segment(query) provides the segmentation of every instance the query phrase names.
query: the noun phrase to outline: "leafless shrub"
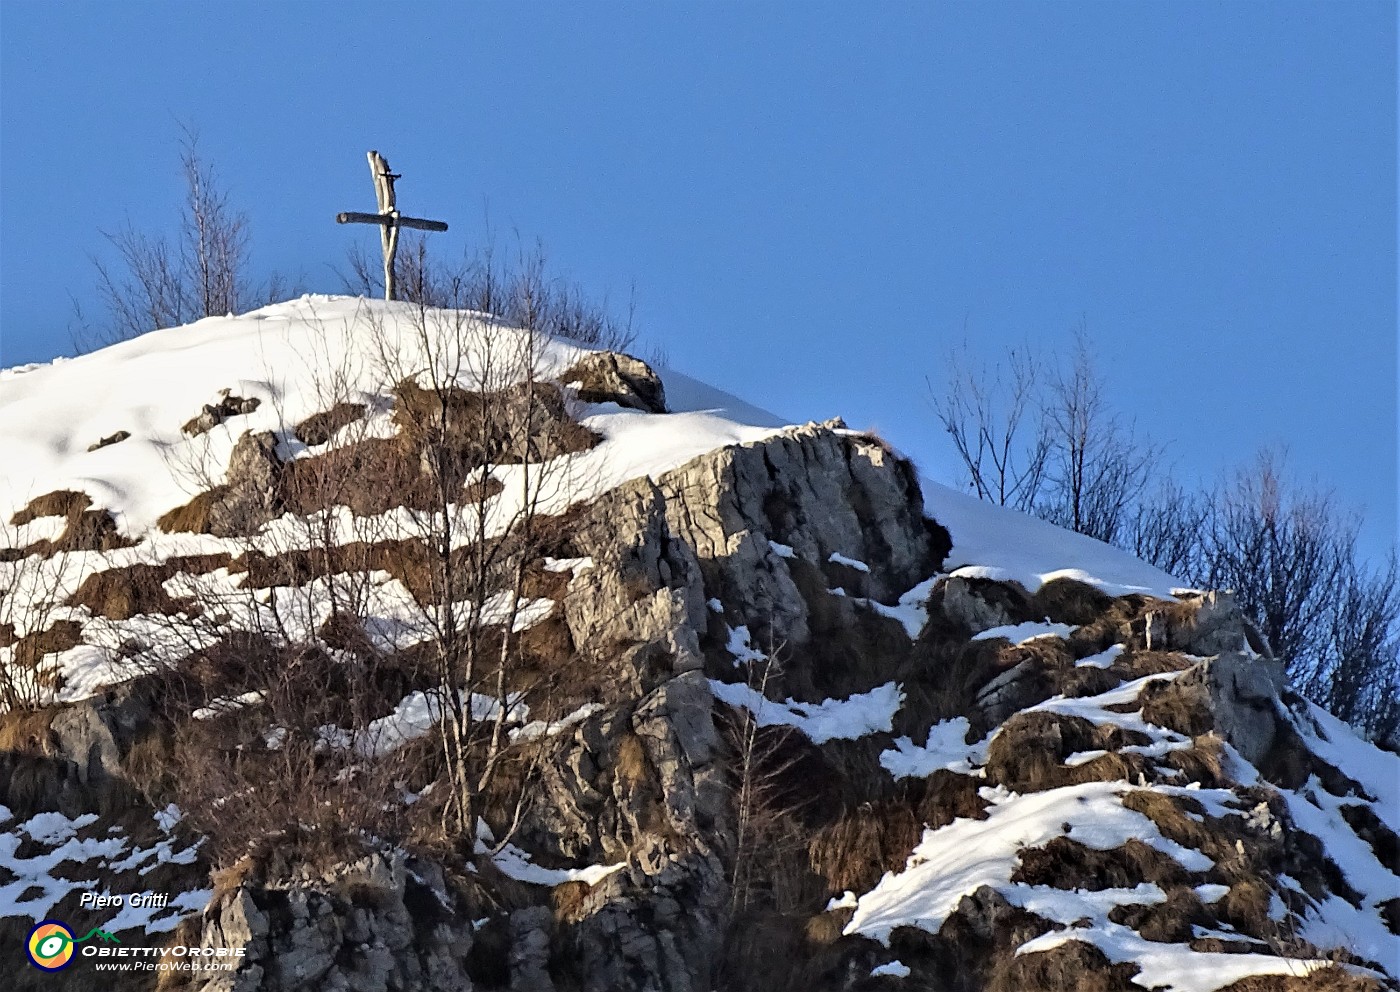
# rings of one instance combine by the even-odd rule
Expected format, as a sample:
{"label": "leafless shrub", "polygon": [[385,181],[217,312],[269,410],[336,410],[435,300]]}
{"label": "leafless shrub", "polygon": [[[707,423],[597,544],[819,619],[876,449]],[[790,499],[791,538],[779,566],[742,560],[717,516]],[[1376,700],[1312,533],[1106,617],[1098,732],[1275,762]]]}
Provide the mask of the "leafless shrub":
{"label": "leafless shrub", "polygon": [[1081,326],[1070,367],[1055,374],[1045,410],[1050,432],[1049,487],[1035,507],[1039,515],[1064,527],[1109,543],[1117,543],[1133,506],[1138,502],[1162,453],[1158,447],[1137,435],[1135,429],[1112,410],[1104,393],[1103,381],[1094,368],[1085,331]]}
{"label": "leafless shrub", "polygon": [[88,556],[49,548],[19,547],[22,541],[18,521],[26,518],[18,514],[12,518],[0,518],[0,709],[7,711],[36,708],[52,701],[53,675],[39,668],[43,657],[72,646],[79,640],[78,625],[62,617],[66,598],[87,573]]}
{"label": "leafless shrub", "polygon": [[156,329],[176,326],[207,316],[222,316],[283,298],[294,291],[288,279],[274,272],[261,287],[250,278],[250,230],[247,215],[234,207],[215,165],[202,154],[196,129],[182,124],[179,153],[184,194],[174,237],[127,222],[117,230],[100,232],[116,256],[114,262],[92,256],[103,314],[96,324],[90,322],[75,301],[72,335],[76,350],[88,351]]}
{"label": "leafless shrub", "polygon": [[1041,406],[1041,376],[1034,356],[1026,350],[1009,350],[1004,365],[971,369],[969,350],[966,345],[948,355],[946,380],[941,390],[929,382],[930,398],[939,421],[949,435],[967,473],[969,486],[981,499],[1027,512],[1037,506],[1045,480],[1051,448],[1050,428]]}
{"label": "leafless shrub", "polygon": [[1214,495],[1208,492],[1190,490],[1169,478],[1159,480],[1155,490],[1136,502],[1119,543],[1139,558],[1187,581],[1202,574],[1205,567],[1206,539],[1214,509]]}
{"label": "leafless shrub", "polygon": [[[439,712],[437,731],[448,789],[440,823],[445,837],[471,838],[488,797],[514,758],[509,725],[523,705],[539,704],[544,685],[526,676],[521,659],[533,565],[546,552],[554,536],[545,518],[587,490],[591,481],[566,454],[549,403],[555,387],[543,380],[544,334],[504,326],[492,317],[457,307],[440,311],[420,303],[409,321],[394,332],[379,322],[372,331],[383,381],[399,384],[395,416],[404,432],[417,439],[429,499],[404,515],[413,540],[425,550],[431,597],[413,617],[423,642],[415,677],[432,685]],[[518,826],[528,796],[522,787],[504,811],[497,810],[499,844]],[[471,495],[494,479],[502,491],[484,500]]]}
{"label": "leafless shrub", "polygon": [[[782,887],[772,876],[784,853],[794,854],[804,845],[794,829],[793,817],[805,800],[791,788],[790,774],[798,760],[788,745],[796,731],[787,726],[762,727],[760,715],[745,707],[729,707],[720,713],[720,726],[733,756],[732,792],[735,821],[735,837],[729,881],[731,914],[746,910],[763,889],[770,897]],[[771,645],[763,658],[749,663],[746,683],[760,697],[780,681],[779,647]]]}
{"label": "leafless shrub", "polygon": [[1233,589],[1277,655],[1285,659],[1294,685],[1318,703],[1382,740],[1400,727],[1396,691],[1400,684],[1400,576],[1393,553],[1385,565],[1372,569],[1361,560],[1356,544],[1360,520],[1343,512],[1332,493],[1316,486],[1300,486],[1289,477],[1283,455],[1266,450],[1222,489],[1206,530],[1204,566],[1197,578],[1203,587]]}
{"label": "leafless shrub", "polygon": [[[577,284],[552,274],[542,245],[527,248],[520,244],[504,262],[490,240],[484,247],[468,253],[462,264],[448,265],[432,256],[425,236],[411,231],[403,234],[396,260],[396,282],[400,299],[427,307],[465,308],[494,316],[504,324],[538,332],[549,338],[563,338],[585,345],[614,350],[625,350],[634,340],[635,297],[630,301],[625,315],[615,315],[607,299],[594,299]],[[357,242],[347,251],[346,270],[339,274],[347,292],[368,297],[383,295],[382,263]]]}

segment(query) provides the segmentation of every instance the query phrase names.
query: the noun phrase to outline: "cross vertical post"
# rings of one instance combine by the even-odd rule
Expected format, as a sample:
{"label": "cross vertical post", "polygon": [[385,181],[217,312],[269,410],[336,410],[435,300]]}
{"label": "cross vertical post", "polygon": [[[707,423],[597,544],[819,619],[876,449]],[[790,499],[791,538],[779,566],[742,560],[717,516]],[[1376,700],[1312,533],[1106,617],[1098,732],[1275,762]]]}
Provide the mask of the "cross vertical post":
{"label": "cross vertical post", "polygon": [[383,253],[385,300],[396,300],[397,290],[395,263],[399,231],[403,227],[431,231],[448,231],[448,224],[441,222],[402,216],[397,209],[394,182],[402,176],[391,172],[387,161],[378,151],[372,150],[366,153],[375,188],[378,212],[374,214],[343,212],[337,215],[337,223],[369,223],[381,226],[381,243]]}

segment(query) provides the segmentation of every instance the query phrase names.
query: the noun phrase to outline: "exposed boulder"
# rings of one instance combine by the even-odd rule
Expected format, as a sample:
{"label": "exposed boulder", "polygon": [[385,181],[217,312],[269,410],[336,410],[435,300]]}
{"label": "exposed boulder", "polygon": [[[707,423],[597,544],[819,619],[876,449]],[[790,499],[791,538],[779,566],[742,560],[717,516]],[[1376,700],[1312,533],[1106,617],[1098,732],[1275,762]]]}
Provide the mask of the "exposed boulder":
{"label": "exposed boulder", "polygon": [[239,438],[230,454],[225,483],[218,498],[210,502],[208,513],[208,531],[217,536],[229,536],[251,533],[278,513],[278,481],[282,467],[277,436],[270,432],[245,432]]}
{"label": "exposed boulder", "polygon": [[122,442],[130,437],[130,432],[124,430],[120,430],[103,438],[89,446],[87,450],[91,452]]}
{"label": "exposed boulder", "polygon": [[1149,650],[1168,650],[1206,657],[1232,652],[1254,653],[1272,659],[1272,653],[1252,622],[1244,613],[1230,592],[1179,593],[1181,602],[1145,614],[1143,636]]}
{"label": "exposed boulder", "polygon": [[1256,764],[1264,759],[1274,742],[1277,732],[1277,700],[1287,684],[1282,663],[1259,657],[1227,652],[1199,663],[1170,682],[1150,684],[1142,694],[1144,719],[1192,736],[1214,731],[1234,746],[1246,760]]}
{"label": "exposed boulder", "polygon": [[1027,659],[1002,672],[977,691],[975,703],[982,726],[997,726],[1018,711],[1045,697],[1046,681],[1032,661]]}
{"label": "exposed boulder", "polygon": [[730,446],[700,457],[658,478],[671,530],[697,555],[705,580],[705,596],[742,608],[742,616],[766,640],[796,644],[808,638],[808,609],[788,564],[790,555],[820,568],[835,558],[862,563],[867,596],[889,603],[938,570],[950,545],[945,531],[924,517],[922,498],[914,471],[882,445],[865,436],[844,431],[839,420],[789,429],[759,442]]}
{"label": "exposed boulder", "polygon": [[1018,623],[1024,618],[1029,598],[1019,584],[1012,582],[999,582],[971,577],[952,576],[940,583],[942,609],[948,617],[967,629],[974,635],[993,628]]}
{"label": "exposed boulder", "polygon": [[607,691],[636,699],[677,674],[702,667],[697,633],[706,623],[704,587],[695,553],[671,533],[661,490],[650,480],[640,478],[598,498],[578,528],[572,541],[580,552],[592,558],[595,565],[572,582],[564,611],[574,641],[587,659],[609,675],[603,680]]}
{"label": "exposed boulder", "polygon": [[191,946],[242,951],[242,963],[236,971],[198,974],[191,986],[199,992],[284,992],[322,990],[373,992],[426,988],[448,992],[471,992],[467,961],[473,945],[471,921],[447,922],[448,914],[411,908],[435,905],[447,910],[452,897],[431,880],[436,873],[397,854],[371,856],[315,877],[303,877],[291,882],[246,881],[207,909],[190,940]]}
{"label": "exposed boulder", "polygon": [[55,714],[50,726],[57,756],[72,762],[76,766],[80,783],[97,782],[122,776],[121,760],[152,715],[152,706],[149,683],[136,681],[121,684],[97,696],[64,707]]}
{"label": "exposed boulder", "polygon": [[220,390],[220,400],[214,404],[205,404],[201,412],[182,426],[182,432],[188,435],[195,436],[205,433],[234,416],[246,415],[253,412],[260,406],[261,400],[255,397],[247,398],[230,395],[230,389]]}
{"label": "exposed boulder", "polygon": [[607,351],[588,354],[559,378],[563,384],[576,384],[578,399],[590,403],[614,402],[623,407],[637,409],[649,413],[667,413],[663,382],[646,363],[622,353]]}

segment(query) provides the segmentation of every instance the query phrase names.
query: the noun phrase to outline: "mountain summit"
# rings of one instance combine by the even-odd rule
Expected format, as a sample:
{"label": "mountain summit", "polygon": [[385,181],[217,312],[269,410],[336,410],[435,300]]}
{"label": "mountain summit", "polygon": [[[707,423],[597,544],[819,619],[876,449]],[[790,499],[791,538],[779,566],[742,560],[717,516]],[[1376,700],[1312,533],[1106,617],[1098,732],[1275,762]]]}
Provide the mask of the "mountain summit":
{"label": "mountain summit", "polygon": [[1189,589],[1118,550],[932,483],[880,438],[831,421],[794,426],[711,387],[621,353],[538,336],[483,314],[347,298],[311,297],[153,333],[75,359],[0,371],[0,951],[22,988],[257,990],[798,990],[1358,992],[1400,987],[1400,761],[1286,688],[1282,664],[1225,592]]}

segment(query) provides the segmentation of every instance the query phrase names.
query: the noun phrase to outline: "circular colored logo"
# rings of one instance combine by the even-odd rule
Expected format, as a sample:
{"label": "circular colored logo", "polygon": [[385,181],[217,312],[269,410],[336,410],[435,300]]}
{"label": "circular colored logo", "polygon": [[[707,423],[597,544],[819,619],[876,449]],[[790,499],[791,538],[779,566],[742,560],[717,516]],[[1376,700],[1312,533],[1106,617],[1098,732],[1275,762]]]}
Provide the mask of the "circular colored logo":
{"label": "circular colored logo", "polygon": [[74,940],[71,932],[63,923],[53,920],[42,921],[32,929],[27,940],[27,951],[32,964],[42,970],[49,971],[60,970],[70,964],[74,955]]}

